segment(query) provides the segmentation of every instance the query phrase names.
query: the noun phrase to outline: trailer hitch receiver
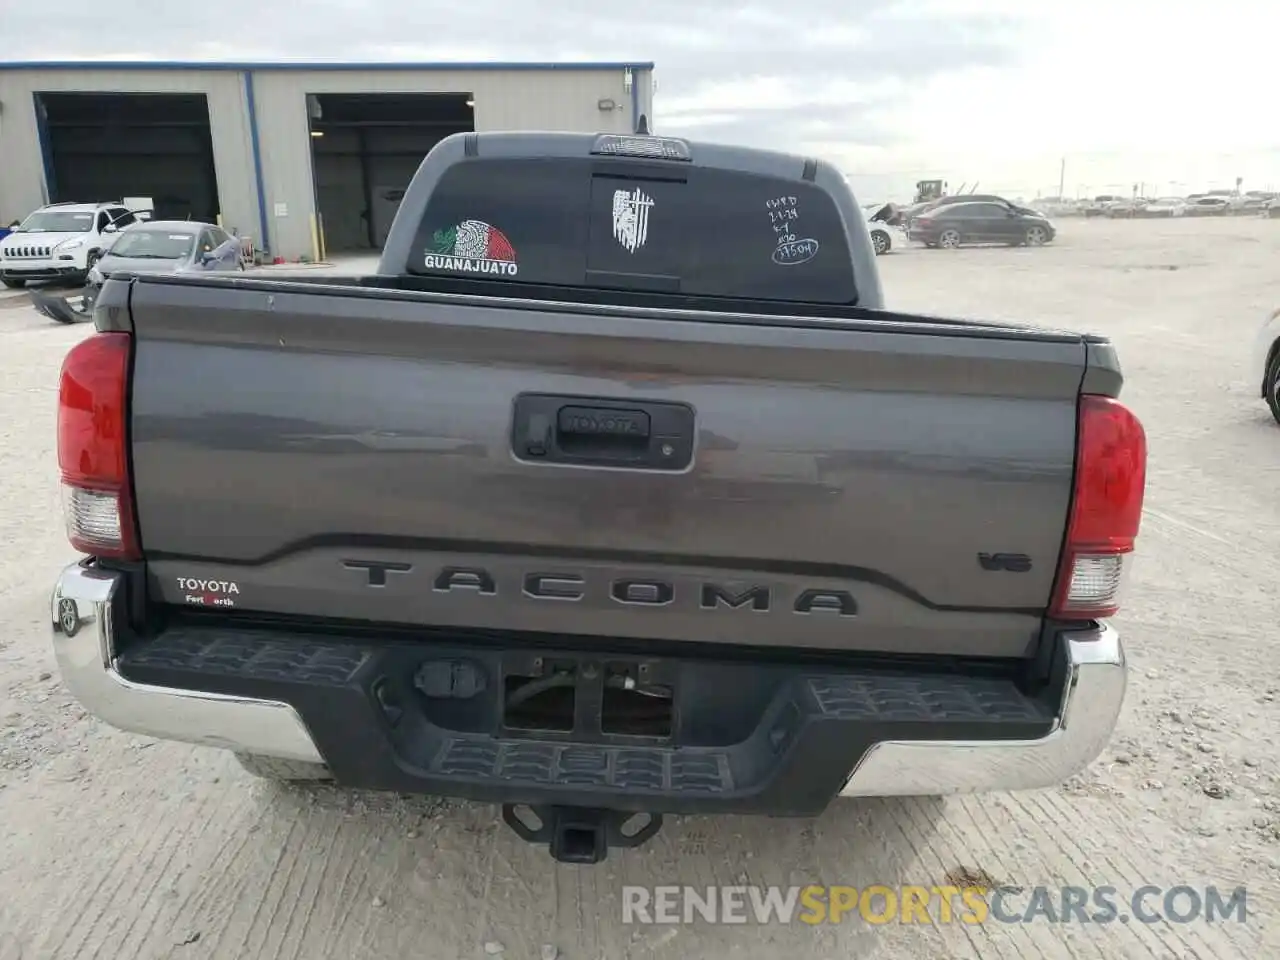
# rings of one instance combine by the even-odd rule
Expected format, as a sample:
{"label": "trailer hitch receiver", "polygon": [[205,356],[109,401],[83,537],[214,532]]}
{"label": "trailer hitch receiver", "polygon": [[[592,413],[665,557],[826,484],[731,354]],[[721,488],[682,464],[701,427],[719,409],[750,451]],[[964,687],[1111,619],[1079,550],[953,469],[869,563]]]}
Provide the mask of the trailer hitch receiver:
{"label": "trailer hitch receiver", "polygon": [[593,864],[601,862],[606,858],[610,846],[626,848],[639,846],[651,839],[662,827],[661,815],[571,806],[537,806],[507,804],[502,807],[503,820],[526,842],[548,845],[552,858],[560,862],[578,864]]}

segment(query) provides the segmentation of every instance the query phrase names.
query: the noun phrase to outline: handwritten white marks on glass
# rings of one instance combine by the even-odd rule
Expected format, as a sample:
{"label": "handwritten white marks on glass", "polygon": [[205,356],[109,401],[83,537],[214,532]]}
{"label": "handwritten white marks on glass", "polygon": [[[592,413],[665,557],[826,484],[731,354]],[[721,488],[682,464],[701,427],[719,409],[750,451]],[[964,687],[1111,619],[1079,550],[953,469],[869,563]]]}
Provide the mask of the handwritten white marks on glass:
{"label": "handwritten white marks on glass", "polygon": [[648,230],[650,209],[654,206],[654,200],[637,187],[631,191],[621,190],[615,191],[613,199],[613,234],[624,249],[633,254],[646,244]]}
{"label": "handwritten white marks on glass", "polygon": [[811,238],[801,238],[797,232],[799,228],[799,214],[797,197],[791,196],[781,196],[767,201],[765,205],[769,215],[770,224],[775,237],[775,247],[771,255],[773,262],[779,265],[794,265],[804,263],[814,258],[819,250],[819,242]]}

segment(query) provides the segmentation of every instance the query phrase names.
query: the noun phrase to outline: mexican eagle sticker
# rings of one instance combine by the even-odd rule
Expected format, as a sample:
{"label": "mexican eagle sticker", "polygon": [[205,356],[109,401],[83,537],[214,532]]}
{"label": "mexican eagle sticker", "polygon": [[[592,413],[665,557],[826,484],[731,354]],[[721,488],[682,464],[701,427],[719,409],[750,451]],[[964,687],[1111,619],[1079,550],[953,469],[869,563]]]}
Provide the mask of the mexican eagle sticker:
{"label": "mexican eagle sticker", "polygon": [[435,231],[430,248],[426,253],[424,264],[426,268],[463,273],[513,277],[517,275],[518,269],[514,247],[502,232],[489,224],[475,220],[465,220],[453,227]]}

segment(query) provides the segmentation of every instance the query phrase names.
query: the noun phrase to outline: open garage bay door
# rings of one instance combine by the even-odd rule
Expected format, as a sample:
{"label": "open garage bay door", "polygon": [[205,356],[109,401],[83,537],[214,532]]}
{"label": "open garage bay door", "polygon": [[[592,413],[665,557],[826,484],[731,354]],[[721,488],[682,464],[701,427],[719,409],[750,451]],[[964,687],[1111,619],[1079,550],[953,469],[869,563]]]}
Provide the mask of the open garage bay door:
{"label": "open garage bay door", "polygon": [[93,202],[145,196],[154,199],[156,219],[192,219],[214,222],[220,210],[213,156],[208,107],[204,94],[123,94],[38,92],[36,108],[40,111],[50,195],[53,202]]}
{"label": "open garage bay door", "polygon": [[382,247],[403,194],[426,153],[446,135],[474,130],[472,98],[468,93],[445,94],[314,94],[307,97],[312,142],[316,197],[327,253],[376,250]]}

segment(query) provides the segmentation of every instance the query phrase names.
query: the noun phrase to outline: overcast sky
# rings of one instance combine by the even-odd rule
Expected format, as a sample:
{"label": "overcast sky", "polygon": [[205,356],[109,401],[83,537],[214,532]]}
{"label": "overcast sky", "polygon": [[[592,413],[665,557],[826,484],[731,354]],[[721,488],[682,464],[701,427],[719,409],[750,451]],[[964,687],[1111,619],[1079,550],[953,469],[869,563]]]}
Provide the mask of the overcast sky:
{"label": "overcast sky", "polygon": [[1280,186],[1280,132],[1274,80],[1280,49],[1280,9],[1259,0],[743,0],[313,0],[294,4],[159,4],[152,0],[63,0],[53,21],[35,0],[0,0],[0,57],[7,59],[140,58],[150,59],[553,60],[654,60],[656,65],[655,131],[822,154],[843,166],[867,201],[909,192],[917,179],[934,177],[1030,195],[1056,192],[1063,157],[1067,193],[1116,191],[1145,180],[1148,194],[1231,186],[1239,175],[1248,187]]}

